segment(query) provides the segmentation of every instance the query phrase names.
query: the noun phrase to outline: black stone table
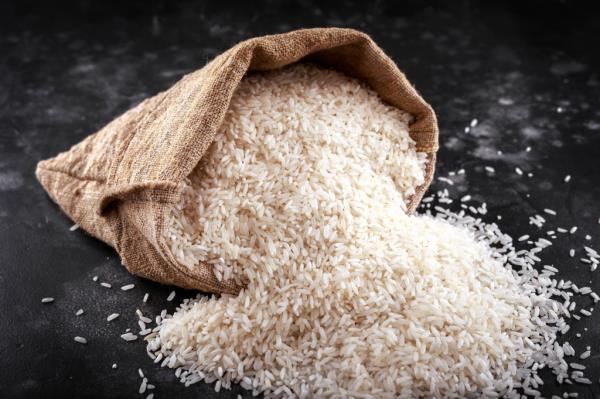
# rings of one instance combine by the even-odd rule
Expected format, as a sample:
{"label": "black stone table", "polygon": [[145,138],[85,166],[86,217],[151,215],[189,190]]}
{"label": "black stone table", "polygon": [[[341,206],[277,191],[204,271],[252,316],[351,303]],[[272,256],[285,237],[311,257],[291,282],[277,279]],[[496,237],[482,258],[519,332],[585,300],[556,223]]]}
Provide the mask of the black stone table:
{"label": "black stone table", "polygon": [[[69,231],[72,224],[49,199],[33,176],[36,163],[70,147],[149,95],[164,89],[236,42],[251,36],[313,26],[338,26],[359,28],[369,33],[387,51],[438,113],[441,137],[437,176],[464,168],[467,174],[455,177],[453,187],[436,180],[431,191],[447,188],[455,199],[469,193],[475,201],[486,201],[490,212],[483,219],[497,221],[504,231],[514,236],[544,234],[549,228],[579,226],[575,234],[564,236],[544,253],[544,261],[559,268],[561,276],[600,291],[600,272],[590,273],[589,266],[567,256],[569,249],[587,244],[600,249],[600,98],[600,27],[595,13],[570,2],[548,1],[492,3],[463,1],[445,2],[346,2],[343,7],[327,7],[323,1],[305,0],[298,5],[252,2],[202,4],[198,2],[46,2],[38,6],[29,0],[0,4],[0,396],[7,398],[68,397],[138,397],[140,367],[156,387],[156,398],[221,398],[252,397],[239,388],[216,395],[210,385],[198,384],[185,389],[168,369],[160,369],[146,356],[143,342],[127,343],[118,337],[128,327],[136,328],[135,308],[152,315],[167,307],[171,312],[179,300],[196,294],[178,289],[175,302],[164,300],[172,289],[127,274],[113,250],[81,231]],[[591,346],[593,356],[584,361],[594,385],[565,387],[585,398],[600,397],[600,315],[574,323],[566,337],[580,353],[585,346]],[[558,210],[541,232],[528,224],[528,218],[546,208]],[[545,374],[544,394],[562,393],[551,375]],[[93,276],[114,286],[109,290],[92,281]],[[480,123],[468,133],[463,130],[475,117]],[[79,334],[90,341],[85,346],[72,341]],[[106,316],[116,311],[122,316],[107,324]],[[40,299],[49,296],[56,298],[53,304],[42,305]],[[118,287],[133,282],[135,289],[125,292]],[[148,304],[141,303],[145,292],[151,294]],[[495,174],[486,173],[485,166],[495,167]],[[81,317],[74,314],[81,307],[86,311]],[[514,172],[517,166],[524,171],[523,177]],[[567,174],[573,177],[567,184],[563,180]]]}

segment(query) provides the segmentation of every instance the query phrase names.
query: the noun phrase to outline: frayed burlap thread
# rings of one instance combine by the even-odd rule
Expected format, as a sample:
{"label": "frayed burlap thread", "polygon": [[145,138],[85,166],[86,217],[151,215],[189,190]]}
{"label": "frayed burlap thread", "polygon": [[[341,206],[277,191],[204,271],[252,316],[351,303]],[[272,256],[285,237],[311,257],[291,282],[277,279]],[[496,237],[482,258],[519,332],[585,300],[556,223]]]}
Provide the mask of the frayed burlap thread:
{"label": "frayed burlap thread", "polygon": [[38,179],[50,196],[70,218],[92,235],[114,247],[121,257],[123,264],[131,273],[163,283],[210,292],[235,294],[240,288],[230,281],[218,282],[209,265],[201,265],[193,271],[178,263],[170,252],[163,238],[170,207],[180,196],[184,180],[199,162],[209,146],[222,122],[235,89],[247,72],[272,70],[303,60],[331,67],[364,81],[389,103],[412,114],[416,120],[410,125],[410,135],[416,141],[418,151],[427,152],[429,159],[425,183],[409,201],[409,212],[415,210],[432,179],[438,142],[437,121],[432,108],[423,100],[388,56],[365,34],[352,29],[329,28],[314,28],[250,39],[236,45],[213,60],[203,68],[185,76],[171,88],[144,101],[67,151],[39,163],[36,172]]}

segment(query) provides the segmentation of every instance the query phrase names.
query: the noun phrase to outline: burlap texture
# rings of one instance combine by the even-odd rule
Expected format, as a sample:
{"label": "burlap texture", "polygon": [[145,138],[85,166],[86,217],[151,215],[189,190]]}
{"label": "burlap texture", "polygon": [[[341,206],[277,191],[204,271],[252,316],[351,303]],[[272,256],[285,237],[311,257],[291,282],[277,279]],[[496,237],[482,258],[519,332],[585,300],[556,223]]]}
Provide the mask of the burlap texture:
{"label": "burlap texture", "polygon": [[433,177],[438,140],[437,122],[432,108],[422,99],[389,57],[365,34],[351,29],[317,28],[255,38],[241,42],[217,57],[203,68],[185,76],[171,88],[148,99],[111,122],[99,131],[57,156],[39,163],[36,172],[37,177],[50,196],[70,218],[92,235],[114,247],[121,256],[122,262],[131,273],[163,283],[210,292],[236,293],[240,288],[231,282],[218,282],[209,266],[202,265],[193,271],[175,261],[162,237],[170,204],[175,203],[180,195],[184,179],[198,163],[209,146],[223,119],[233,93],[247,71],[275,69],[302,60],[332,67],[364,81],[389,103],[414,115],[415,121],[410,127],[410,133],[420,151],[428,153],[427,181],[410,200],[410,212],[414,211]]}

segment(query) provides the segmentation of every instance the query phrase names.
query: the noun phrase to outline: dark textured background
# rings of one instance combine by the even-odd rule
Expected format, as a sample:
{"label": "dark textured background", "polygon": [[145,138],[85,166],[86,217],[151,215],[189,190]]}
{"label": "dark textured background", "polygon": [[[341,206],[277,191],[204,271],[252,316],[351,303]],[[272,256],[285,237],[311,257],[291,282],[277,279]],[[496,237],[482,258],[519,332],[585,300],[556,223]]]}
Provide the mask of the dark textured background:
{"label": "dark textured background", "polygon": [[[171,311],[178,300],[193,293],[179,290],[176,302],[166,305],[165,298],[171,289],[126,274],[113,250],[80,231],[70,232],[71,223],[48,198],[33,176],[36,163],[68,148],[146,97],[166,88],[236,42],[255,35],[313,26],[338,26],[359,28],[369,33],[387,51],[438,113],[441,135],[438,176],[463,167],[468,171],[450,190],[454,198],[469,193],[490,207],[489,220],[501,213],[500,227],[514,236],[538,231],[527,224],[527,218],[547,207],[560,211],[558,217],[549,217],[547,228],[579,226],[578,233],[563,238],[544,254],[544,260],[560,268],[562,276],[600,290],[600,279],[585,265],[568,257],[568,248],[582,248],[585,233],[594,237],[588,243],[599,249],[600,79],[600,23],[596,13],[580,2],[545,1],[496,3],[460,1],[446,2],[348,2],[337,8],[322,1],[303,1],[296,4],[251,1],[235,3],[103,2],[34,2],[25,0],[0,4],[0,310],[0,397],[136,397],[140,381],[136,371],[140,366],[157,386],[156,397],[217,397],[210,386],[200,384],[188,389],[177,383],[171,372],[152,365],[141,342],[127,343],[118,337],[126,327],[136,327],[134,310],[138,307],[150,315],[166,306]],[[567,337],[579,351],[591,344],[593,356],[586,361],[593,387],[572,386],[584,398],[600,397],[600,330],[597,315],[574,324]],[[462,131],[472,118],[478,118],[481,124],[468,135]],[[561,393],[547,374],[544,393]],[[115,287],[108,290],[91,281],[95,274]],[[514,166],[535,174],[532,178],[516,176]],[[76,334],[89,338],[86,347],[72,342]],[[136,288],[124,293],[116,287],[133,282]],[[57,298],[52,305],[39,304],[45,295]],[[115,311],[122,316],[109,324],[105,317]],[[482,170],[486,164],[497,168],[491,177]],[[140,302],[145,291],[152,295],[148,305]],[[236,398],[239,388],[218,397]],[[78,307],[86,310],[82,317],[73,316]],[[569,184],[562,182],[566,173],[574,176]],[[433,189],[445,188],[445,183],[435,182]]]}

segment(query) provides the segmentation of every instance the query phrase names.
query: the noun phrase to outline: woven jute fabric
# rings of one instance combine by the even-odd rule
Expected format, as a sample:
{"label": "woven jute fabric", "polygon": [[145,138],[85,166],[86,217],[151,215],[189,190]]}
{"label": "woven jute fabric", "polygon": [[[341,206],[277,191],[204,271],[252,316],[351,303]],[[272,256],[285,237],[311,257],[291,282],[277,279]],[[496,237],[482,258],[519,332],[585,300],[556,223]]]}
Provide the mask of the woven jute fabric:
{"label": "woven jute fabric", "polygon": [[121,256],[122,262],[131,273],[163,283],[210,292],[235,294],[240,288],[230,281],[218,282],[209,265],[200,265],[194,271],[178,263],[168,249],[163,236],[170,207],[180,196],[184,181],[205,154],[223,120],[236,87],[247,72],[272,70],[303,60],[334,68],[365,82],[388,103],[412,114],[415,119],[410,128],[410,135],[416,141],[418,151],[427,152],[429,159],[426,182],[409,201],[409,211],[414,212],[433,176],[438,140],[437,122],[432,108],[423,100],[390,58],[365,34],[351,29],[317,28],[254,38],[241,42],[217,57],[201,69],[187,75],[169,89],[142,102],[69,150],[37,164],[36,176],[50,196],[70,218],[92,235],[114,247]]}

